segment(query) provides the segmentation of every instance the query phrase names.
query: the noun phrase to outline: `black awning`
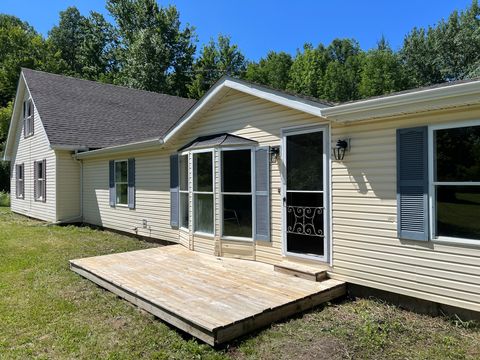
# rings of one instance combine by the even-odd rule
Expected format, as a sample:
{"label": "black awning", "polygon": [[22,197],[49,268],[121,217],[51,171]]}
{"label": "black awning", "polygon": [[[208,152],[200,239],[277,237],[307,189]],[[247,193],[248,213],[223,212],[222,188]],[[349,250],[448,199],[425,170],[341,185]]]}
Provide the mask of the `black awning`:
{"label": "black awning", "polygon": [[199,137],[177,150],[182,151],[214,147],[242,146],[254,146],[258,144],[256,141],[246,138],[226,133],[220,133],[222,134],[217,134]]}

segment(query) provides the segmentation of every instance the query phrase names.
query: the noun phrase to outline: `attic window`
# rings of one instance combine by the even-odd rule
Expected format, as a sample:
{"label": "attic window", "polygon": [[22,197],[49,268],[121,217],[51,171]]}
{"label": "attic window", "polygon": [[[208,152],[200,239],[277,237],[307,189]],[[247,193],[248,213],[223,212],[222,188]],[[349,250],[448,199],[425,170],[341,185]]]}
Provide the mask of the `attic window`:
{"label": "attic window", "polygon": [[31,99],[30,99],[23,101],[23,119],[24,133],[24,137],[26,138],[33,135],[34,133],[34,112],[33,103]]}

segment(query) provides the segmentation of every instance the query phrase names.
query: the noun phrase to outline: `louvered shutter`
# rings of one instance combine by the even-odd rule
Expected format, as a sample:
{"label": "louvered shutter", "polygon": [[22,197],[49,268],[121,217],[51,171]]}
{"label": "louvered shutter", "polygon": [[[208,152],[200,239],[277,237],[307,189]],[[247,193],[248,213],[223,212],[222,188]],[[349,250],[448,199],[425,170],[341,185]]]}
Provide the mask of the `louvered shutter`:
{"label": "louvered shutter", "polygon": [[33,186],[34,196],[34,200],[37,200],[37,184],[38,176],[37,163],[36,160],[33,164],[33,173],[34,177]]}
{"label": "louvered shutter", "polygon": [[23,162],[20,166],[21,166],[22,181],[21,184],[21,198],[24,199],[25,197],[25,167]]}
{"label": "louvered shutter", "polygon": [[43,167],[43,180],[42,184],[43,188],[43,195],[42,202],[46,202],[47,194],[47,185],[46,187],[47,181],[47,173],[46,164],[46,160],[45,158],[42,162],[43,164],[42,169]]}
{"label": "louvered shutter", "polygon": [[179,228],[179,159],[178,154],[170,155],[170,220],[172,228]]}
{"label": "louvered shutter", "polygon": [[109,163],[109,203],[111,207],[115,207],[115,196],[116,198],[115,189],[115,164],[114,160],[110,160]]}
{"label": "louvered shutter", "polygon": [[129,160],[128,158],[128,205],[129,209],[134,209],[135,207],[135,160],[134,158],[130,158]]}
{"label": "louvered shutter", "polygon": [[418,128],[397,129],[397,210],[398,236],[403,239],[427,241],[429,237],[428,214],[428,134],[427,127],[416,127]]}
{"label": "louvered shutter", "polygon": [[255,187],[254,191],[255,211],[255,225],[254,240],[270,241],[270,170],[269,147],[260,147],[255,149]]}
{"label": "louvered shutter", "polygon": [[33,102],[30,98],[29,103],[29,110],[31,114],[30,125],[30,131],[32,137],[34,134],[34,109]]}
{"label": "louvered shutter", "polygon": [[15,180],[16,198],[20,198],[20,190],[19,173],[20,165],[15,165],[15,176],[16,176]]}

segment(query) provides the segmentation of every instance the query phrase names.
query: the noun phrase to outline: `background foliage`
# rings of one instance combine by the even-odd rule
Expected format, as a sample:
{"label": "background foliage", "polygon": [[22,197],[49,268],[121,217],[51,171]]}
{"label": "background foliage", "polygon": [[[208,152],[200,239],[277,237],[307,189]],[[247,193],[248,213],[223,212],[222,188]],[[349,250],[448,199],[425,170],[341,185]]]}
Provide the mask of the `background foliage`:
{"label": "background foliage", "polygon": [[[466,10],[453,12],[450,16],[427,28],[414,28],[406,35],[401,49],[392,49],[383,37],[379,39],[377,48],[364,51],[355,39],[334,39],[331,44],[306,44],[293,56],[284,52],[270,51],[257,62],[248,60],[229,36],[222,35],[197,49],[197,38],[193,25],[182,25],[179,13],[175,6],[162,7],[154,0],[106,0],[106,7],[115,22],[109,23],[102,14],[95,12],[83,16],[76,7],[70,7],[59,13],[59,23],[50,30],[47,37],[43,37],[29,24],[14,16],[0,14],[0,153],[6,139],[20,68],[24,67],[184,97],[199,98],[224,74],[239,77],[275,88],[336,102],[349,101],[432,84],[480,76],[480,8],[476,0]],[[0,162],[0,190],[8,191],[10,166]]]}

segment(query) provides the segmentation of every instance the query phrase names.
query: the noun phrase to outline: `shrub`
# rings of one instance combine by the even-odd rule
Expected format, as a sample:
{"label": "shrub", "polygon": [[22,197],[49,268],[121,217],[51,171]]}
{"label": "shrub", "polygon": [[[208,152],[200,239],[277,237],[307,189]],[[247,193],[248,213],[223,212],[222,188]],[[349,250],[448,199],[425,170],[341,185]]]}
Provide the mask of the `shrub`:
{"label": "shrub", "polygon": [[10,205],[10,194],[6,192],[0,191],[0,207],[9,207]]}

